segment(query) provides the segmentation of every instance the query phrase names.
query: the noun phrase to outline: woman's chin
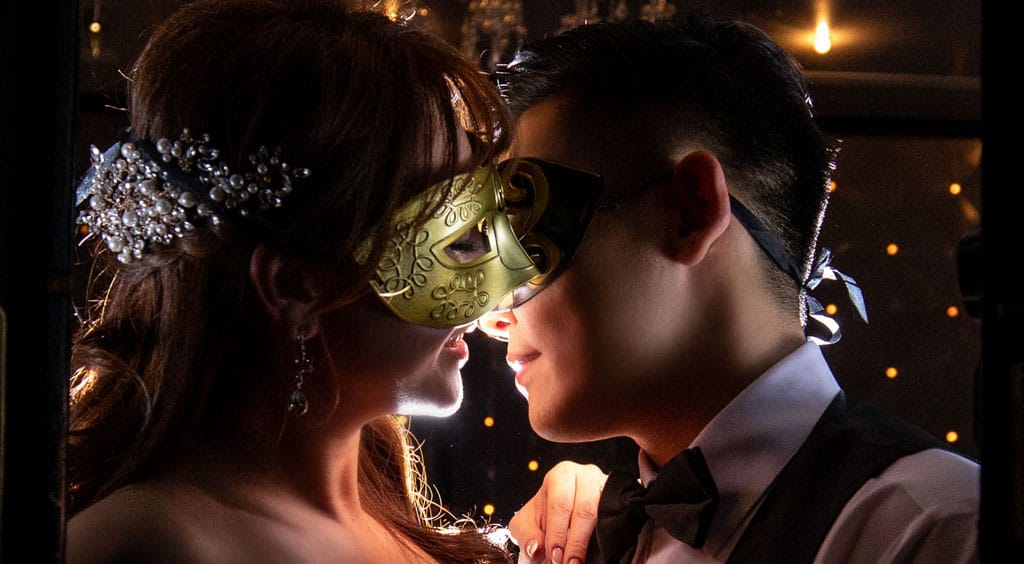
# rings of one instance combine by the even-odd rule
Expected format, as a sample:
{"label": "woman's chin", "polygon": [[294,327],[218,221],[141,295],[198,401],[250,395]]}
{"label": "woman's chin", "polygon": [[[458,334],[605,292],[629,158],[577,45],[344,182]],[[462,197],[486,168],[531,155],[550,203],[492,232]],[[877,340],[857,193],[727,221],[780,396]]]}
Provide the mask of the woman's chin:
{"label": "woman's chin", "polygon": [[460,379],[457,384],[446,390],[434,390],[434,393],[426,394],[406,395],[399,400],[398,413],[411,416],[413,415],[439,417],[447,417],[456,413],[461,406],[463,399],[463,389]]}
{"label": "woman's chin", "polygon": [[461,402],[454,402],[448,405],[440,405],[436,403],[422,401],[417,402],[405,402],[400,405],[398,413],[402,415],[415,416],[447,417],[456,413],[461,405]]}

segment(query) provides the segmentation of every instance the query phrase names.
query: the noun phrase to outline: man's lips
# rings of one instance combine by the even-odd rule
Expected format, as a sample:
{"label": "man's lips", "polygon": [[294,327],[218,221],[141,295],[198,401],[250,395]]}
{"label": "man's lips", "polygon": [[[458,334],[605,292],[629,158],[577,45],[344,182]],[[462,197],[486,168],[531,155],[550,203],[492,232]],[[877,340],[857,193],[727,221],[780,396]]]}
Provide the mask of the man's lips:
{"label": "man's lips", "polygon": [[510,354],[506,355],[506,363],[517,373],[521,371],[531,362],[540,356],[540,352],[531,352],[533,353]]}
{"label": "man's lips", "polygon": [[530,363],[534,361],[542,355],[538,352],[530,352],[532,353],[512,354],[506,354],[506,363],[512,368],[515,373],[514,381],[517,389],[525,398],[529,399],[528,384],[528,378],[527,374]]}

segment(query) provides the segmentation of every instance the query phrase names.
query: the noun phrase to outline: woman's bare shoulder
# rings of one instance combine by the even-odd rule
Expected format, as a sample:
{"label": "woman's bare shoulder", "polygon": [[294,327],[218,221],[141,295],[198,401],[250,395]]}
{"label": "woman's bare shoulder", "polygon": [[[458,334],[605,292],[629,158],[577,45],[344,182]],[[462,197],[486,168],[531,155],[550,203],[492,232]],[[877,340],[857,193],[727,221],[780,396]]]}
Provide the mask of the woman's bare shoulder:
{"label": "woman's bare shoulder", "polygon": [[[87,508],[69,520],[67,528],[67,564],[111,564],[143,562],[157,564],[200,563],[309,562],[334,561],[363,563],[405,561],[410,554],[385,533],[371,537],[364,527],[356,531],[309,511],[278,506],[262,508],[210,496],[206,491],[183,482],[137,484],[123,488]],[[397,551],[400,557],[391,557]]]}
{"label": "woman's bare shoulder", "polygon": [[71,518],[67,525],[67,564],[80,564],[131,562],[173,562],[196,561],[200,547],[191,520],[179,517],[198,508],[184,496],[153,485],[141,484],[125,487],[96,502]]}

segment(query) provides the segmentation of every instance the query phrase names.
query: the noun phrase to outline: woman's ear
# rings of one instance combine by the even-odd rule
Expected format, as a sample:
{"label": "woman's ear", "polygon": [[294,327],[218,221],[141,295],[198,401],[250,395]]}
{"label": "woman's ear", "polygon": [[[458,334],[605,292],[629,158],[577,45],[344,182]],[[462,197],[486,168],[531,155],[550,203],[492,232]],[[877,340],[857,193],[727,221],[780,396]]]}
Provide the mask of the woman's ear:
{"label": "woman's ear", "polygon": [[319,294],[314,285],[315,276],[304,276],[308,271],[299,261],[263,244],[259,244],[254,250],[250,259],[249,277],[264,309],[269,318],[294,336],[302,332],[303,337],[310,338],[318,332],[318,316]]}
{"label": "woman's ear", "polygon": [[694,264],[700,261],[717,238],[724,233],[729,224],[731,211],[728,188],[721,163],[711,152],[699,150],[688,154],[677,162],[671,177],[669,189],[669,208],[672,224],[670,248],[674,259],[687,264]]}

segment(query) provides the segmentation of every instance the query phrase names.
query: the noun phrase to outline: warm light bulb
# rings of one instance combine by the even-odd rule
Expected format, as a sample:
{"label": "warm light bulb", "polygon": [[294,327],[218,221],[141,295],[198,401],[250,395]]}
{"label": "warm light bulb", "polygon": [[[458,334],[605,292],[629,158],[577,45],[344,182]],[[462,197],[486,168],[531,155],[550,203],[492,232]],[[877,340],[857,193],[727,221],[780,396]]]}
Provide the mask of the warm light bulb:
{"label": "warm light bulb", "polygon": [[827,314],[831,315],[835,315],[835,314],[838,310],[837,306],[834,304],[830,304],[826,306],[825,310]]}
{"label": "warm light bulb", "polygon": [[89,29],[90,32],[95,34],[100,32],[101,30],[101,26],[100,22],[95,21],[91,23],[90,22]]}
{"label": "warm light bulb", "polygon": [[956,306],[949,306],[946,311],[947,316],[951,318],[956,318],[959,314],[959,308]]}
{"label": "warm light bulb", "polygon": [[959,436],[957,432],[952,430],[947,432],[945,438],[948,443],[954,443],[958,441]]}
{"label": "warm light bulb", "polygon": [[950,194],[955,195],[959,195],[962,190],[962,186],[958,183],[954,182],[949,185],[949,190]]}
{"label": "warm light bulb", "polygon": [[539,469],[539,465],[538,461],[534,460],[530,460],[528,464],[528,469],[531,471],[536,471]]}
{"label": "warm light bulb", "polygon": [[815,51],[820,54],[824,54],[830,51],[832,44],[829,26],[828,23],[823,20],[818,23],[814,33],[813,46]]}
{"label": "warm light bulb", "polygon": [[895,256],[899,251],[899,246],[894,243],[890,243],[886,248],[886,253],[891,256]]}
{"label": "warm light bulb", "polygon": [[898,372],[897,368],[893,367],[888,367],[885,372],[886,377],[890,379],[894,379],[898,376]]}
{"label": "warm light bulb", "polygon": [[493,504],[485,504],[483,507],[483,513],[489,516],[493,514],[495,512],[495,508]]}
{"label": "warm light bulb", "polygon": [[828,193],[832,193],[836,190],[837,186],[836,182],[833,180],[829,180],[829,181],[827,185],[827,191]]}
{"label": "warm light bulb", "polygon": [[493,426],[495,422],[493,417],[489,416],[485,417],[483,422],[486,427],[493,427]]}
{"label": "warm light bulb", "polygon": [[406,425],[408,422],[408,417],[405,415],[401,415],[397,416],[397,422],[401,425]]}

